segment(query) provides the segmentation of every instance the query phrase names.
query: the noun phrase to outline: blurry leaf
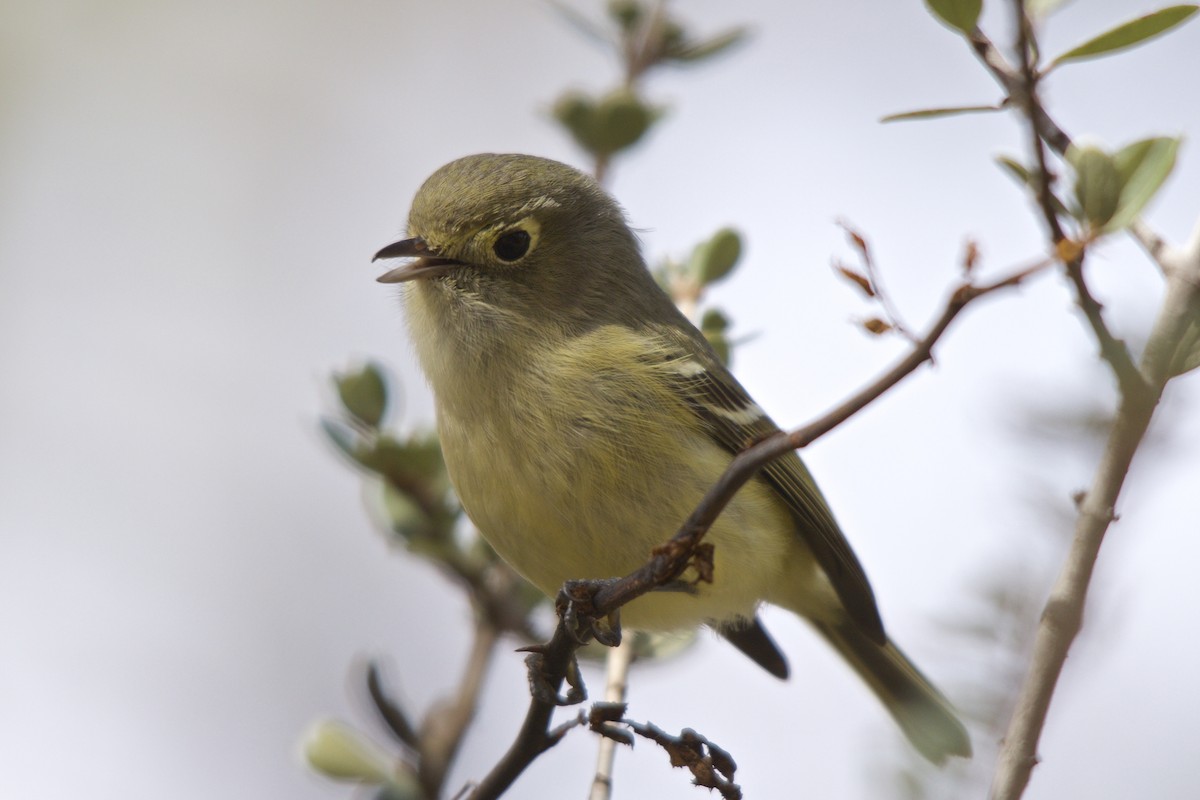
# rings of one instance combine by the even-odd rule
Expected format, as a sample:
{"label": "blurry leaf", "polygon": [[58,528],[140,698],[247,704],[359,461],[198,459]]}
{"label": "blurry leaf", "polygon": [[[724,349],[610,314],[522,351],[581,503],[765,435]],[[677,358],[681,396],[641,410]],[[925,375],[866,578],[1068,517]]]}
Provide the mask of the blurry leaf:
{"label": "blurry leaf", "polygon": [[669,47],[665,54],[666,58],[680,62],[693,63],[708,59],[726,51],[745,40],[748,34],[748,30],[742,26],[728,30],[705,41],[699,42],[682,43]]}
{"label": "blurry leaf", "polygon": [[608,4],[608,16],[615,21],[620,29],[627,34],[638,27],[644,18],[645,10],[636,0],[614,0]]}
{"label": "blurry leaf", "polygon": [[[1033,174],[1023,165],[1011,157],[1005,155],[995,156],[996,163],[1009,174],[1031,191],[1036,192]],[[1052,194],[1051,203],[1058,214],[1064,216],[1073,216],[1057,196]]]}
{"label": "blurry leaf", "polygon": [[717,309],[709,309],[702,317],[700,329],[722,363],[726,366],[730,366],[731,350],[731,344],[727,335],[730,322],[727,316]]}
{"label": "blurry leaf", "polygon": [[579,145],[592,154],[598,156],[609,156],[636,143],[661,115],[661,109],[646,105],[632,90],[621,88],[596,101],[579,92],[571,92],[561,97],[554,107],[553,114],[568,130]]}
{"label": "blurry leaf", "polygon": [[892,325],[878,318],[871,318],[862,322],[863,328],[874,335],[880,335],[888,333],[893,329]]}
{"label": "blurry leaf", "polygon": [[1193,15],[1200,7],[1192,4],[1168,7],[1130,21],[1093,38],[1057,57],[1050,65],[1048,69],[1052,69],[1060,64],[1102,56],[1140,44],[1181,24]]}
{"label": "blurry leaf", "polygon": [[436,436],[417,437],[401,442],[387,434],[379,436],[371,449],[365,452],[360,449],[357,459],[367,468],[393,480],[399,487],[417,481],[441,481],[445,476],[445,468]]}
{"label": "blurry leaf", "polygon": [[970,276],[973,272],[979,260],[980,255],[978,245],[974,239],[968,239],[965,245],[962,261],[962,271],[965,276]]}
{"label": "blurry leaf", "polygon": [[378,427],[383,417],[387,403],[387,391],[381,368],[377,364],[368,363],[356,372],[335,376],[335,383],[342,403],[348,413],[369,427]]}
{"label": "blurry leaf", "polygon": [[1010,156],[1000,155],[995,157],[995,162],[1018,181],[1024,185],[1030,185],[1032,181],[1032,176],[1028,169],[1022,164]]}
{"label": "blurry leaf", "polygon": [[357,435],[347,424],[339,420],[326,417],[321,417],[320,425],[334,445],[353,460],[358,461],[360,447]]}
{"label": "blurry leaf", "polygon": [[885,123],[935,118],[966,114],[992,112],[1004,110],[1004,105],[969,105],[964,106],[938,107],[891,114],[881,118],[880,122]]}
{"label": "blurry leaf", "polygon": [[1117,152],[1113,159],[1122,183],[1117,210],[1104,228],[1109,231],[1119,230],[1128,226],[1141,212],[1161,187],[1174,167],[1180,140],[1176,138],[1159,137],[1136,142]]}
{"label": "blurry leaf", "polygon": [[320,773],[332,778],[360,781],[371,784],[387,783],[393,776],[392,762],[386,753],[357,730],[343,723],[332,720],[320,720],[312,725],[304,738],[303,747],[304,754],[311,768]]}
{"label": "blurry leaf", "polygon": [[382,505],[387,516],[390,530],[403,541],[404,545],[411,551],[431,558],[442,559],[454,548],[449,538],[450,531],[438,527],[430,516],[414,499],[410,493],[402,491],[391,483],[384,481],[382,485]]}
{"label": "blurry leaf", "polygon": [[959,31],[968,36],[973,34],[982,10],[982,0],[926,0],[926,4],[930,11],[942,22],[948,26]]}
{"label": "blurry leaf", "polygon": [[742,247],[741,238],[737,231],[731,228],[724,228],[719,230],[710,238],[695,247],[689,260],[688,270],[701,285],[708,285],[728,276],[740,258]]}
{"label": "blurry leaf", "polygon": [[834,266],[837,273],[859,288],[862,293],[867,297],[871,298],[875,297],[875,292],[868,278],[864,275],[842,264],[835,264]]}
{"label": "blurry leaf", "polygon": [[1117,208],[1121,193],[1121,179],[1115,161],[1111,155],[1097,147],[1091,146],[1078,147],[1073,144],[1066,153],[1067,160],[1075,170],[1075,197],[1083,217],[1093,228],[1101,228],[1111,219]]}
{"label": "blurry leaf", "polygon": [[407,715],[403,709],[390,695],[383,685],[383,680],[379,664],[373,661],[368,664],[367,683],[369,695],[377,710],[387,727],[401,743],[415,750],[420,747],[419,738]]}

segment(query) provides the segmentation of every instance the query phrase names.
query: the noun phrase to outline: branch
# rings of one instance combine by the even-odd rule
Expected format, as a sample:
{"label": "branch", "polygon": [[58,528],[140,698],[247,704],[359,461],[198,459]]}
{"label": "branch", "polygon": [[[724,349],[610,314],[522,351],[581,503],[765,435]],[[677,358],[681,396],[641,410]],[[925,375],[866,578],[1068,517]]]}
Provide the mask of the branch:
{"label": "branch", "polygon": [[[647,564],[625,577],[605,584],[589,596],[572,595],[571,600],[581,606],[580,614],[597,620],[616,612],[620,607],[655,588],[675,581],[684,573],[700,548],[703,537],[738,490],[769,462],[787,452],[808,445],[873,402],[931,358],[933,348],[957,316],[969,304],[983,296],[1015,286],[1054,263],[1046,260],[990,284],[963,283],[952,293],[939,317],[908,354],[872,383],[811,424],[788,433],[781,432],[739,453],[670,541],[656,549]],[[534,759],[556,744],[566,732],[563,728],[548,730],[556,705],[581,701],[578,687],[567,700],[556,696],[574,663],[574,653],[581,645],[580,636],[561,620],[549,642],[533,649],[529,660],[534,689],[524,723],[509,750],[471,795],[471,800],[488,800],[499,797]]]}
{"label": "branch", "polygon": [[1080,501],[1074,537],[1065,563],[1052,589],[1037,632],[1030,666],[1004,741],[991,792],[991,800],[1015,800],[1022,795],[1037,759],[1037,747],[1051,699],[1070,647],[1081,626],[1089,583],[1104,535],[1115,517],[1115,506],[1128,471],[1168,381],[1174,376],[1172,371],[1181,337],[1200,308],[1200,245],[1186,249],[1186,258],[1180,258],[1176,269],[1169,271],[1164,299],[1148,341],[1139,368],[1147,389],[1123,396],[1090,490]]}
{"label": "branch", "polygon": [[444,702],[427,713],[420,737],[419,779],[428,797],[439,797],[447,772],[461,746],[466,731],[475,714],[483,682],[500,633],[487,619],[477,617],[474,627],[474,635],[465,673],[452,702]]}
{"label": "branch", "polygon": [[[1072,140],[1048,114],[1041,102],[1038,90],[1040,75],[1032,61],[1032,31],[1023,0],[1013,0],[1016,11],[1016,48],[1020,63],[1015,67],[1009,64],[985,35],[978,31],[969,40],[973,50],[984,65],[1006,92],[1010,103],[1021,109],[1029,122],[1032,153],[1035,159],[1035,193],[1041,214],[1056,252],[1070,252],[1059,245],[1067,239],[1060,222],[1052,188],[1055,177],[1046,159],[1045,144],[1063,158]],[[1102,359],[1109,365],[1124,394],[1146,391],[1136,365],[1124,342],[1112,334],[1103,317],[1103,306],[1091,293],[1084,276],[1083,265],[1086,250],[1077,246],[1064,261],[1067,276],[1075,290],[1076,300],[1096,338]],[[1142,235],[1154,235],[1144,223],[1140,223]]]}

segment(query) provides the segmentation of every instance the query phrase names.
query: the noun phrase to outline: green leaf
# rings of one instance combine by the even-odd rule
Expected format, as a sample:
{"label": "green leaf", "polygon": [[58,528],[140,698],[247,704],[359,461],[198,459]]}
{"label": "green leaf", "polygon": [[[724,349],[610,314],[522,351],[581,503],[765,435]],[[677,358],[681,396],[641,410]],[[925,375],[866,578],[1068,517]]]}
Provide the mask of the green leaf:
{"label": "green leaf", "polygon": [[742,249],[741,238],[737,231],[731,228],[723,228],[694,249],[689,260],[688,270],[702,286],[709,285],[727,276],[736,265],[740,258]]}
{"label": "green leaf", "polygon": [[[1019,183],[1035,193],[1034,175],[1022,164],[1010,156],[1000,155],[995,157],[996,163]],[[1057,196],[1052,194],[1051,202],[1058,214],[1064,216],[1072,216],[1071,213]]]}
{"label": "green leaf", "polygon": [[369,427],[378,427],[383,417],[387,403],[387,391],[382,369],[374,363],[368,363],[356,372],[335,376],[335,382],[342,403],[348,413]]}
{"label": "green leaf", "polygon": [[1032,184],[1032,175],[1026,167],[1015,159],[1009,156],[1003,155],[995,156],[995,162],[1025,187]]}
{"label": "green leaf", "polygon": [[701,331],[713,348],[722,364],[729,366],[731,357],[731,343],[727,334],[730,322],[727,316],[717,309],[709,309],[703,316],[700,327]]}
{"label": "green leaf", "polygon": [[303,744],[304,755],[312,769],[331,778],[357,781],[369,784],[381,784],[392,780],[396,773],[389,755],[357,730],[342,722],[325,719],[312,725],[306,735]]}
{"label": "green leaf", "polygon": [[1198,5],[1188,4],[1168,7],[1125,23],[1079,45],[1054,59],[1048,69],[1052,69],[1060,64],[1102,56],[1135,46],[1164,33],[1186,21],[1200,9]]}
{"label": "green leaf", "polygon": [[968,36],[974,34],[982,9],[982,0],[926,0],[926,4],[930,11],[942,22],[948,26],[959,31]]}
{"label": "green leaf", "polygon": [[377,438],[370,450],[358,452],[358,460],[367,468],[388,478],[397,486],[428,484],[440,487],[446,473],[440,447],[436,436],[413,437],[402,442],[385,433]]}
{"label": "green leaf", "polygon": [[1004,105],[971,105],[969,106],[961,106],[941,107],[917,110],[887,115],[879,120],[883,123],[935,118],[965,114],[993,112],[1004,110]]}
{"label": "green leaf", "polygon": [[1179,138],[1157,137],[1133,143],[1115,154],[1113,159],[1121,180],[1121,188],[1117,209],[1104,228],[1108,231],[1124,229],[1137,217],[1162,186],[1174,167],[1180,142]]}
{"label": "green leaf", "polygon": [[333,444],[347,456],[356,461],[358,460],[359,444],[358,438],[354,431],[345,423],[340,420],[324,417],[320,417],[320,425]]}
{"label": "green leaf", "polygon": [[1119,202],[1122,188],[1120,176],[1115,161],[1111,155],[1097,147],[1091,146],[1077,147],[1072,145],[1065,156],[1076,172],[1075,195],[1083,217],[1094,228],[1102,228],[1113,217]]}
{"label": "green leaf", "polygon": [[648,105],[629,89],[621,88],[606,95],[597,101],[579,92],[571,92],[562,96],[554,106],[553,114],[568,130],[579,145],[595,156],[609,156],[634,144],[644,135],[661,114],[661,109]]}

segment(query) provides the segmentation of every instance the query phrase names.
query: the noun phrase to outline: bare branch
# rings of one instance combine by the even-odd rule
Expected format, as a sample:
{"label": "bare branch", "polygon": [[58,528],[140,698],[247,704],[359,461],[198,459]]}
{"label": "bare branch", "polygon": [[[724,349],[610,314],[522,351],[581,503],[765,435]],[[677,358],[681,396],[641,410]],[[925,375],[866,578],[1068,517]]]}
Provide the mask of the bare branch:
{"label": "bare branch", "polygon": [[[1030,665],[1005,737],[991,791],[991,800],[1017,800],[1023,794],[1038,759],[1037,749],[1049,706],[1071,646],[1081,627],[1090,581],[1105,533],[1116,517],[1115,508],[1126,477],[1176,362],[1180,341],[1200,306],[1200,243],[1194,249],[1194,257],[1168,265],[1168,256],[1175,255],[1160,238],[1140,222],[1133,233],[1162,267],[1168,281],[1163,302],[1139,365],[1135,365],[1125,346],[1110,333],[1103,320],[1100,305],[1090,293],[1083,276],[1082,257],[1066,259],[1067,273],[1076,290],[1077,298],[1100,345],[1101,353],[1118,377],[1120,403],[1090,490],[1077,500],[1078,511],[1072,545],[1044,609],[1036,635]],[[1034,136],[1034,151],[1038,161],[1040,206],[1056,246],[1062,237],[1053,206],[1047,203],[1049,177],[1042,141],[1061,153],[1070,142],[1061,140],[1061,130],[1046,127],[1048,117],[1037,98],[1035,74],[1029,60],[1029,26],[1023,0],[1013,0],[1017,16],[1017,49],[1021,56],[1020,100]]]}
{"label": "bare branch", "polygon": [[487,619],[476,618],[472,645],[464,675],[452,702],[440,704],[427,714],[420,734],[420,748],[419,775],[421,783],[430,797],[439,796],[449,768],[461,746],[466,731],[475,715],[484,678],[497,643],[499,632]]}
{"label": "bare branch", "polygon": [[1148,390],[1123,396],[1090,490],[1080,500],[1074,537],[1068,556],[1048,599],[1036,636],[1030,667],[1004,741],[991,794],[992,800],[1016,800],[1024,791],[1037,758],[1037,747],[1049,705],[1068,653],[1081,624],[1090,579],[1105,533],[1115,517],[1115,508],[1123,483],[1167,382],[1172,378],[1172,368],[1181,336],[1200,307],[1200,246],[1180,269],[1168,274],[1166,293],[1139,367]]}

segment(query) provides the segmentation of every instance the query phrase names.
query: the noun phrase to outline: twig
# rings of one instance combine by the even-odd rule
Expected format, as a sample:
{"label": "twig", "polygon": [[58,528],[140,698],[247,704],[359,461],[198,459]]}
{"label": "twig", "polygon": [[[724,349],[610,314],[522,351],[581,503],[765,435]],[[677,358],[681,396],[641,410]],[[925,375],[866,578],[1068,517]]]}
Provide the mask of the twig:
{"label": "twig", "polygon": [[[670,583],[683,574],[709,528],[737,491],[770,461],[791,450],[804,447],[863,409],[931,358],[933,347],[961,311],[974,300],[1005,288],[1014,287],[1046,267],[1049,262],[1041,262],[988,285],[962,284],[952,293],[939,317],[909,354],[872,383],[811,424],[788,433],[779,433],[738,454],[710,489],[670,541],[657,548],[649,561],[630,575],[605,585],[590,597],[590,606],[583,611],[594,618],[602,618],[656,587]],[[535,758],[559,742],[562,732],[547,732],[556,703],[548,694],[557,692],[571,667],[579,641],[561,620],[551,639],[531,656],[543,684],[542,690],[533,692],[526,718],[510,749],[476,789],[471,800],[489,800],[500,796]]]}
{"label": "twig", "polygon": [[439,797],[447,772],[461,745],[467,728],[475,715],[484,678],[497,643],[499,632],[488,620],[480,617],[475,621],[472,645],[464,675],[452,702],[441,704],[427,712],[420,735],[419,780],[428,797]]}
{"label": "twig", "polygon": [[[627,637],[618,647],[608,648],[605,702],[613,704],[624,704],[626,696],[628,674],[633,658],[633,643]],[[596,771],[588,800],[607,800],[611,797],[617,740],[601,736],[598,751]]]}

